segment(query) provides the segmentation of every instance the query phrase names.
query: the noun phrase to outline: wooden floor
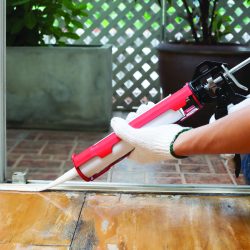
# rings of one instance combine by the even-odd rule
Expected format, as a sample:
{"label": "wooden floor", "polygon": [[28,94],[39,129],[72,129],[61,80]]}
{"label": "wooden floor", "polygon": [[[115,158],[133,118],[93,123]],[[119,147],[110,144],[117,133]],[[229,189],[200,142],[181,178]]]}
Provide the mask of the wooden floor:
{"label": "wooden floor", "polygon": [[89,250],[93,249],[100,250],[130,250],[191,249],[250,249],[250,196],[237,197],[219,196],[172,195],[142,195],[120,194],[101,194],[74,192],[52,192],[34,193],[0,192],[0,249],[18,249],[53,250],[76,249]]}

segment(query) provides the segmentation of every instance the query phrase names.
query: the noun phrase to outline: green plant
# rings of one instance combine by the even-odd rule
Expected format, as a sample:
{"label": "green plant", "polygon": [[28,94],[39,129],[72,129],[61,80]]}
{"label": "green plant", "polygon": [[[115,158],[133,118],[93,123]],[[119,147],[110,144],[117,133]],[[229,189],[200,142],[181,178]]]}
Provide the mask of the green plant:
{"label": "green plant", "polygon": [[[178,41],[181,42],[194,42],[198,44],[205,44],[209,45],[212,44],[216,44],[220,42],[222,37],[231,32],[232,27],[231,26],[232,21],[230,16],[225,14],[218,6],[220,1],[218,0],[179,0],[177,1],[167,0],[166,8],[170,11],[168,13],[175,10],[174,5],[175,7],[178,2],[183,4],[183,12],[177,12],[177,16],[175,16],[175,20],[181,23],[184,20],[186,20],[188,25],[186,27],[191,34],[191,39],[185,39],[185,41]],[[245,4],[250,5],[250,0],[240,0]],[[163,7],[161,0],[156,1]],[[221,1],[222,3],[226,3],[226,1]]]}
{"label": "green plant", "polygon": [[7,0],[7,8],[6,13],[7,17],[6,38],[8,46],[32,46],[45,45],[44,37],[48,36],[55,39],[55,44],[60,45],[65,44],[65,40],[68,38],[75,40],[79,39],[79,36],[75,33],[75,29],[78,28],[83,29],[83,23],[81,19],[87,16],[86,10],[87,6],[82,0]]}
{"label": "green plant", "polygon": [[231,19],[230,16],[225,15],[218,10],[218,4],[219,0],[198,0],[192,1],[182,0],[185,8],[185,15],[184,17],[187,21],[190,27],[190,31],[192,32],[192,37],[196,43],[205,44],[215,44],[219,42],[222,37],[229,33],[231,29],[230,26]]}

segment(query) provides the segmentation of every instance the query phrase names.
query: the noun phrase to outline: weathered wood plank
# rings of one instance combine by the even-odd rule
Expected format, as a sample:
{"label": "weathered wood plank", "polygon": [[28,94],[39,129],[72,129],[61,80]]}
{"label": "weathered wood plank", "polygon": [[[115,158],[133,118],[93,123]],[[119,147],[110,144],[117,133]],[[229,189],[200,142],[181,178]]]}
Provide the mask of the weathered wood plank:
{"label": "weathered wood plank", "polygon": [[158,249],[193,249],[250,249],[250,197],[196,196],[169,196],[165,195],[161,196],[151,195],[136,196],[123,194],[124,195],[97,195],[91,194],[87,196],[77,228],[73,243],[73,249],[102,249],[115,250],[126,249],[147,250]]}
{"label": "weathered wood plank", "polygon": [[85,195],[84,193],[70,192],[65,193],[61,192],[24,193],[13,192],[0,192],[0,244],[8,244],[33,245],[42,246],[44,245],[53,247],[53,245],[59,246],[62,248],[70,245],[76,226],[79,215],[81,210]]}
{"label": "weathered wood plank", "polygon": [[3,250],[67,250],[71,249],[67,246],[43,246],[45,245],[39,246],[30,245],[16,244],[0,244],[0,249]]}

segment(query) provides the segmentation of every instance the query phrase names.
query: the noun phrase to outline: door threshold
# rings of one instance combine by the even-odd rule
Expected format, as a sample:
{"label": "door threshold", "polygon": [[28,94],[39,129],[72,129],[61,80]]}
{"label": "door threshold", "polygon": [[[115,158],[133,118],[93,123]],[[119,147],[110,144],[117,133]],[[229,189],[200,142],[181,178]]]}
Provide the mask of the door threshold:
{"label": "door threshold", "polygon": [[[144,193],[167,194],[212,194],[210,195],[217,194],[234,195],[239,194],[239,195],[243,194],[250,195],[250,186],[244,185],[239,186],[227,185],[213,185],[177,184],[179,185],[173,184],[158,185],[146,184],[117,183],[97,182],[89,182],[73,181],[69,181],[45,191],[73,191],[94,192],[98,192],[125,193]],[[28,180],[28,184],[18,184],[4,183],[0,184],[0,191],[21,191],[29,189],[27,188],[33,189],[38,188],[50,183],[50,181],[38,180]]]}

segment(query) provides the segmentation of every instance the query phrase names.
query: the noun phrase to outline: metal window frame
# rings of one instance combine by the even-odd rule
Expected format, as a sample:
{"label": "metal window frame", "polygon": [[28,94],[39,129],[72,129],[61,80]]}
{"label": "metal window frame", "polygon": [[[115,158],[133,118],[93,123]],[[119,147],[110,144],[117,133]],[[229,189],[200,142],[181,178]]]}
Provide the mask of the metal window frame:
{"label": "metal window frame", "polygon": [[6,72],[5,68],[6,48],[6,37],[5,39],[6,34],[5,29],[6,25],[5,4],[5,0],[1,0],[3,1],[0,1],[0,182],[3,182],[5,177],[6,159],[6,105],[6,98],[5,100],[6,92]]}
{"label": "metal window frame", "polygon": [[[250,187],[246,185],[239,186],[227,185],[205,185],[187,184],[177,185],[173,184],[159,185],[139,184],[123,183],[116,183],[94,182],[89,183],[76,181],[68,181],[51,189],[50,191],[78,191],[82,192],[103,193],[118,193],[141,194],[156,194],[173,195],[180,194],[187,195],[185,194],[196,195],[228,195],[226,196],[250,195]],[[14,184],[6,183],[0,184],[0,191],[15,191],[22,190],[31,191],[37,188],[41,188],[43,185],[47,185],[50,181],[34,180],[29,180],[27,184]]]}

